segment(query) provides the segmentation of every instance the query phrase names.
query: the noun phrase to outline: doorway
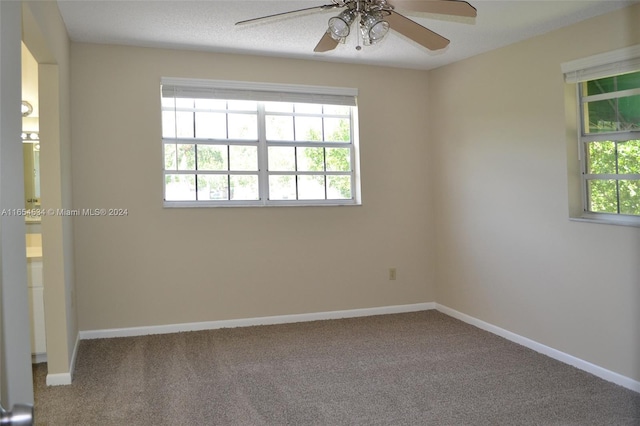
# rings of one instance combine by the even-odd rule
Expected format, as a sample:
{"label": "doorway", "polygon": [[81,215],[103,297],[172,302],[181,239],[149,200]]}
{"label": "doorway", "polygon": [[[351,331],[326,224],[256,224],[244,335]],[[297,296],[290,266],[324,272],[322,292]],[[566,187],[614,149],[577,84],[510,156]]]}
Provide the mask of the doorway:
{"label": "doorway", "polygon": [[22,85],[22,131],[21,135],[24,160],[24,206],[27,213],[24,217],[26,230],[25,240],[26,244],[27,268],[27,278],[29,306],[32,363],[47,362],[44,305],[44,293],[41,214],[42,210],[40,184],[40,141],[39,122],[40,114],[38,88],[38,63],[23,41],[21,45]]}
{"label": "doorway", "polygon": [[[40,148],[39,152],[40,184],[42,194],[41,207],[47,214],[41,217],[43,290],[47,369],[46,385],[62,385],[71,383],[78,344],[78,332],[76,320],[73,250],[73,226],[72,217],[56,213],[68,209],[72,209],[71,148],[70,86],[71,82],[70,65],[70,42],[56,2],[38,2],[22,1],[20,5],[22,20],[22,40],[37,62],[38,77],[39,129]],[[28,341],[29,329],[23,331]],[[22,193],[21,204],[26,201]],[[8,3],[0,0],[0,4]]]}

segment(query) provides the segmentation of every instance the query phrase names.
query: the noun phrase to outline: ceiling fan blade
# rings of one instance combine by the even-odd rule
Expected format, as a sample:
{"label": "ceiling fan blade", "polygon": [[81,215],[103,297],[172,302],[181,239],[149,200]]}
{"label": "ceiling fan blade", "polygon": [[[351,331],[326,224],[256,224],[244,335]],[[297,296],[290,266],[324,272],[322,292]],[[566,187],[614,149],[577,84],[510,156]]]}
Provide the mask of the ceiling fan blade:
{"label": "ceiling fan blade", "polygon": [[385,17],[390,26],[390,28],[409,38],[414,41],[430,50],[438,50],[446,47],[450,42],[448,39],[428,29],[406,17],[396,12],[392,12],[389,16]]}
{"label": "ceiling fan blade", "polygon": [[338,46],[339,41],[333,38],[327,30],[319,42],[314,49],[314,52],[326,52],[334,49]]}
{"label": "ceiling fan blade", "polygon": [[341,7],[337,4],[327,4],[329,5],[324,5],[306,8],[289,11],[260,17],[256,18],[249,19],[237,22],[235,25],[241,25],[256,22],[265,19],[273,18],[282,16],[306,11],[317,10],[327,10],[339,7]]}
{"label": "ceiling fan blade", "polygon": [[451,0],[394,0],[392,2],[394,6],[406,11],[423,12],[430,13],[451,15],[467,17],[477,17],[477,10],[470,4],[465,1]]}

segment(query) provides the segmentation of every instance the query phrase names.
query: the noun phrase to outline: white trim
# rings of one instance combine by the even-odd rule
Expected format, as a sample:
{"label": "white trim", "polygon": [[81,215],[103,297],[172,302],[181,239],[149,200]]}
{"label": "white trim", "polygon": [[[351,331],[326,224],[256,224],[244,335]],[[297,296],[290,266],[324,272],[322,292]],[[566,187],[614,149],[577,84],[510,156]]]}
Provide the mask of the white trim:
{"label": "white trim", "polygon": [[179,324],[110,329],[79,331],[80,340],[92,339],[139,336],[157,334],[163,334],[192,331],[211,330],[215,329],[279,324],[348,318],[422,311],[435,309],[436,304],[432,302],[422,303],[347,310],[276,316],[262,317]]}
{"label": "white trim", "polygon": [[76,336],[76,338],[72,355],[70,363],[70,367],[69,367],[71,379],[73,379],[73,377],[75,370],[77,355],[79,347],[80,338],[79,333]]}
{"label": "white trim", "polygon": [[557,360],[575,367],[608,381],[619,385],[636,392],[640,393],[640,382],[586,361],[542,344],[468,315],[457,311],[446,306],[436,303],[436,309],[441,312],[452,317],[467,323],[516,343]]}
{"label": "white trim", "polygon": [[621,226],[640,227],[640,217],[624,216],[624,215],[584,213],[580,216],[568,218],[570,221],[588,223],[610,225]]}
{"label": "white trim", "polygon": [[632,46],[579,59],[562,63],[561,68],[567,83],[576,83],[582,81],[590,80],[633,71],[640,67],[640,45]]}
{"label": "white trim", "polygon": [[80,338],[80,334],[78,334],[75,342],[69,367],[69,373],[47,374],[46,381],[46,386],[50,386],[71,385],[75,368],[77,352],[78,352]]}
{"label": "white trim", "polygon": [[[613,141],[622,142],[631,140],[640,139],[640,131],[635,130],[633,131],[623,131],[595,133],[591,133],[583,135],[579,133],[578,134],[582,141],[583,142]],[[580,129],[583,123],[579,123],[579,127]]]}
{"label": "white trim", "polygon": [[249,208],[263,207],[267,208],[276,207],[316,207],[320,206],[325,207],[335,207],[362,206],[361,201],[355,201],[349,198],[348,203],[338,203],[344,200],[327,200],[331,202],[312,200],[292,201],[288,200],[269,200],[268,204],[261,201],[256,202],[250,201],[214,201],[213,203],[206,201],[164,201],[163,207],[172,209],[177,208],[240,208],[251,207]]}
{"label": "white trim", "polygon": [[31,356],[32,360],[32,364],[44,363],[47,362],[47,354],[45,353],[38,353],[36,354],[32,354]]}
{"label": "white trim", "polygon": [[71,373],[59,373],[57,374],[47,374],[46,381],[46,386],[53,386],[70,385],[72,382],[72,378]]}
{"label": "white trim", "polygon": [[161,85],[166,85],[192,87],[212,87],[224,89],[243,91],[278,92],[327,95],[344,96],[358,96],[358,88],[353,88],[329,86],[301,85],[243,81],[201,79],[161,77]]}
{"label": "white trim", "polygon": [[633,88],[629,89],[609,92],[592,95],[582,96],[581,100],[583,103],[596,102],[600,101],[605,100],[628,97],[633,96],[640,95],[640,88]]}

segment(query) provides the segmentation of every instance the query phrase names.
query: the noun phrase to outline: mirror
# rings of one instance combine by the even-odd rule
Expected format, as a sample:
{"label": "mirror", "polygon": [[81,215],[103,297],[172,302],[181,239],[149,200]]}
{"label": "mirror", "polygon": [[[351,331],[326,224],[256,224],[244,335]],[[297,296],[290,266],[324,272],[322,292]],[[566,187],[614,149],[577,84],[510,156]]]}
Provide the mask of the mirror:
{"label": "mirror", "polygon": [[[40,182],[40,143],[23,143],[24,171],[25,199],[25,209],[28,211],[39,210],[41,207]],[[25,216],[26,222],[40,222],[40,215],[33,216]]]}
{"label": "mirror", "polygon": [[[41,208],[40,175],[40,151],[39,128],[39,110],[38,83],[38,63],[23,42],[21,55],[22,73],[22,133],[21,137],[23,147],[24,169],[24,207],[26,211],[33,211]],[[36,228],[41,220],[40,215],[25,216],[26,224],[36,223]]]}

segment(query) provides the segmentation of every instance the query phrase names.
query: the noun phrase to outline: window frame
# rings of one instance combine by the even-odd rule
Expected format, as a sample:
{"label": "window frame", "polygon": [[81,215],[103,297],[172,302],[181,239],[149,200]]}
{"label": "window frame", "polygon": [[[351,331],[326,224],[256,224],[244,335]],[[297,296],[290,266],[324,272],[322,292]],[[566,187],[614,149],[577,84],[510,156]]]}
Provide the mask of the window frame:
{"label": "window frame", "polygon": [[[566,83],[575,85],[577,109],[577,124],[578,161],[580,176],[581,207],[582,213],[578,216],[569,219],[587,222],[640,227],[640,215],[598,212],[590,211],[590,204],[589,181],[596,180],[613,180],[617,181],[629,179],[635,180],[640,179],[640,174],[601,174],[589,173],[589,143],[601,141],[615,142],[617,151],[617,142],[632,140],[640,140],[640,131],[619,131],[587,133],[584,121],[585,117],[585,105],[589,102],[611,99],[617,99],[630,95],[640,94],[640,88],[617,91],[601,94],[583,96],[582,89],[583,83],[602,78],[616,76],[640,71],[640,45],[629,47],[564,63],[561,66]],[[620,199],[618,194],[617,205],[620,212]]]}
{"label": "window frame", "polygon": [[[161,139],[162,155],[162,180],[163,206],[172,208],[207,207],[255,207],[278,206],[332,206],[361,205],[358,142],[357,89],[350,88],[263,83],[173,78],[162,77],[160,99],[171,97],[164,94],[183,89],[187,92],[193,90],[201,99],[234,100],[248,100],[257,103],[257,110],[251,113],[256,115],[257,125],[257,139],[244,140],[205,138],[187,137],[164,137],[164,120],[161,116],[163,132]],[[166,200],[166,176],[174,174],[193,175],[196,181],[200,175],[242,175],[255,174],[258,178],[258,200]],[[198,170],[197,159],[193,170],[170,170],[166,168],[164,154],[166,144],[192,144],[197,151],[197,145],[227,146],[240,145],[257,147],[257,171],[235,171],[227,164],[227,170]],[[266,120],[267,115],[301,116],[327,118],[349,118],[350,142],[328,141],[283,140],[271,141],[267,139]],[[268,170],[268,149],[275,146],[279,146],[299,148],[312,146],[324,149],[325,161],[323,171],[299,171],[296,164],[295,171],[284,171]],[[312,175],[324,177],[325,199],[299,199],[296,192],[296,199],[284,200],[269,198],[269,179],[270,175],[295,175],[297,192],[299,176]],[[337,105],[349,107],[348,114],[326,114],[323,109],[321,113],[282,113],[265,111],[266,102],[305,103],[319,105]],[[351,183],[351,199],[327,199],[328,182],[326,177],[335,175],[349,176]],[[349,148],[350,171],[336,171],[326,170],[326,148]],[[161,105],[161,111],[178,110],[175,105],[172,109]]]}
{"label": "window frame", "polygon": [[[590,102],[619,99],[627,96],[640,94],[640,88],[621,91],[613,91],[605,94],[583,95],[583,82],[577,84],[577,97],[579,106],[580,122],[579,134],[581,182],[583,197],[583,213],[589,217],[613,220],[618,217],[621,222],[628,222],[633,223],[636,217],[640,222],[640,215],[636,215],[620,213],[620,205],[619,180],[640,180],[640,174],[608,173],[590,173],[589,166],[589,144],[595,142],[613,142],[616,146],[616,170],[618,166],[618,160],[617,155],[618,143],[633,140],[640,140],[640,130],[600,132],[587,133],[585,120],[586,114],[585,107]],[[589,188],[589,181],[610,180],[616,181],[617,195],[617,213],[597,212],[591,210],[591,194]],[[623,74],[615,74],[618,76]],[[585,82],[594,80],[586,80]]]}

